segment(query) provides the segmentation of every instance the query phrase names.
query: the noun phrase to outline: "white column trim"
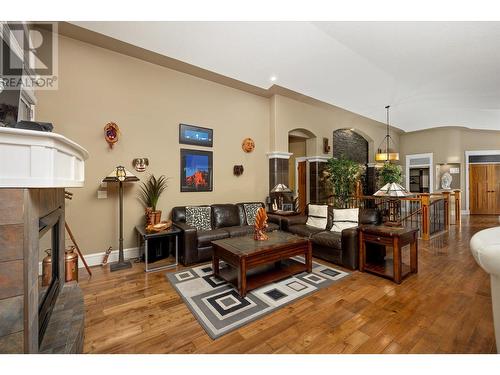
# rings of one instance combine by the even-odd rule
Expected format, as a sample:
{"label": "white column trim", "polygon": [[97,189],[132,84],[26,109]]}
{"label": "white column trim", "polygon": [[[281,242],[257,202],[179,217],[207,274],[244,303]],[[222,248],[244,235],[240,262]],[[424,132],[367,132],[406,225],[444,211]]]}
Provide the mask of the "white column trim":
{"label": "white column trim", "polygon": [[293,153],[287,152],[276,151],[266,153],[269,159],[273,159],[277,158],[282,159],[289,159]]}
{"label": "white column trim", "polygon": [[329,159],[329,157],[319,156],[310,156],[312,157],[307,157],[307,161],[312,162],[327,162]]}

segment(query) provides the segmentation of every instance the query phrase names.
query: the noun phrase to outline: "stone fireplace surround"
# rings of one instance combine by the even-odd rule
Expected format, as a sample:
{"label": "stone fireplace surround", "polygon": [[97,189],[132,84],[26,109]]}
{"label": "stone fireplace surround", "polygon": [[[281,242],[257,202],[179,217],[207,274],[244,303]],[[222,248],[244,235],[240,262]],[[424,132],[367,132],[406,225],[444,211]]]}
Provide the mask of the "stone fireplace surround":
{"label": "stone fireplace surround", "polygon": [[[0,189],[0,322],[0,353],[37,353],[39,349],[39,293],[38,288],[39,266],[39,219],[58,210],[62,210],[61,216],[64,221],[64,189]],[[58,263],[53,265],[59,269],[59,290],[64,289],[64,223],[61,224],[57,234],[59,236]]]}
{"label": "stone fireplace surround", "polygon": [[[82,187],[84,180],[84,160],[88,158],[87,151],[75,143],[58,134],[5,128],[0,128],[0,158],[10,162],[0,165],[0,353],[80,353],[83,347],[84,313],[83,296],[77,282],[64,283],[64,261],[65,241],[64,216],[65,198],[64,187]],[[43,340],[39,343],[39,292],[38,288],[39,266],[39,237],[40,219],[52,213],[59,215],[58,236],[59,240],[58,261],[54,266],[59,268],[59,290],[43,336]]]}

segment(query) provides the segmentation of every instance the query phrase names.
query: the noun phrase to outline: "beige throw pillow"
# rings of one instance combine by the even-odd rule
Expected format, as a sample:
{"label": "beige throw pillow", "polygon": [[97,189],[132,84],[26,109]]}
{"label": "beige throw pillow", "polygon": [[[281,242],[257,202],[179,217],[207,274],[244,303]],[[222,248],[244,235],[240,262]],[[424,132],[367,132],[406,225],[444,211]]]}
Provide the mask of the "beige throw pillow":
{"label": "beige throw pillow", "polygon": [[342,232],[342,230],[358,226],[359,208],[353,209],[333,209],[333,227],[329,230],[336,232]]}
{"label": "beige throw pillow", "polygon": [[308,206],[308,219],[306,225],[312,226],[321,229],[326,229],[327,221],[328,209],[328,205],[312,205],[312,204]]}

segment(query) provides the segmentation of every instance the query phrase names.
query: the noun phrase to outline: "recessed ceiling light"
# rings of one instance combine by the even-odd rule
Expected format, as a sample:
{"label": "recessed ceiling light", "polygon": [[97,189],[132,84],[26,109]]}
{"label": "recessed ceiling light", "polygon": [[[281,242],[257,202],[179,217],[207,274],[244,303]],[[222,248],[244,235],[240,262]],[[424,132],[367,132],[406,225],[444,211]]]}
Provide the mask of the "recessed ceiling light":
{"label": "recessed ceiling light", "polygon": [[275,82],[277,79],[278,78],[274,75],[273,74],[270,78],[271,83],[272,82]]}

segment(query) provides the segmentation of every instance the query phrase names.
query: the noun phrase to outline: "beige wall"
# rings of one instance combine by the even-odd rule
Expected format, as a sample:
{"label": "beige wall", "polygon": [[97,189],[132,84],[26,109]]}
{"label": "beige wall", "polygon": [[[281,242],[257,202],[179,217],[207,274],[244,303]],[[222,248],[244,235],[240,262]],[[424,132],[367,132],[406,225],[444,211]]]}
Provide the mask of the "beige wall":
{"label": "beige wall", "polygon": [[[337,129],[351,128],[366,138],[369,143],[369,161],[373,163],[376,150],[384,138],[386,131],[385,125],[378,122],[340,108],[328,105],[323,106],[310,104],[302,102],[286,97],[277,94],[274,99],[273,115],[271,121],[271,127],[276,129],[271,133],[275,136],[271,140],[271,147],[278,151],[288,151],[288,135],[289,131],[297,129],[305,129],[311,131],[316,137],[313,145],[307,144],[307,156],[329,156],[323,153],[323,137],[328,138],[331,146],[333,142],[333,131]],[[391,134],[396,144],[399,144],[399,137],[400,131],[391,130]]]}
{"label": "beige wall", "polygon": [[[147,157],[151,161],[147,172],[170,177],[169,186],[159,203],[165,217],[175,205],[234,202],[266,199],[268,186],[268,165],[266,153],[269,149],[269,103],[268,99],[158,66],[68,38],[61,36],[59,48],[59,90],[38,92],[37,120],[53,122],[56,131],[74,140],[89,151],[90,157],[86,163],[86,181],[84,189],[72,189],[75,198],[67,204],[67,219],[84,253],[104,251],[108,246],[118,247],[118,209],[116,188],[109,188],[108,199],[97,200],[99,181],[119,163],[132,170],[131,161],[137,157]],[[192,148],[178,143],[178,126],[180,122],[214,128],[214,192],[180,193],[179,164],[181,147]],[[136,198],[138,183],[126,188],[124,211],[125,248],[136,246],[133,227],[142,221],[143,209]],[[119,141],[111,151],[103,137],[103,126],[110,121],[115,121],[120,127],[122,134]],[[255,139],[256,150],[248,155],[241,150],[241,142],[246,136]],[[244,164],[244,174],[239,177],[232,176],[234,164]],[[143,181],[147,175],[143,173],[138,175]]]}
{"label": "beige wall", "polygon": [[[151,161],[147,172],[170,177],[169,185],[159,204],[165,218],[169,215],[172,207],[178,205],[234,202],[265,199],[268,192],[268,163],[266,153],[270,151],[288,151],[288,132],[299,127],[311,131],[317,137],[307,142],[307,156],[322,155],[322,137],[328,137],[331,145],[333,129],[354,128],[368,139],[370,144],[370,158],[374,157],[374,150],[385,136],[385,126],[377,122],[333,106],[306,103],[280,95],[274,95],[268,98],[232,88],[72,39],[60,36],[59,49],[59,90],[38,92],[37,120],[53,122],[56,131],[79,143],[89,151],[90,157],[86,164],[86,183],[83,189],[73,189],[74,197],[67,205],[67,219],[84,253],[102,252],[109,246],[118,247],[118,207],[116,186],[108,186],[108,199],[97,199],[97,191],[101,179],[119,163],[132,170],[131,160],[138,157],[147,157]],[[180,122],[214,128],[214,191],[201,193],[180,193],[179,167],[181,147],[192,148],[178,144],[178,126]],[[136,247],[133,226],[142,222],[143,208],[137,199],[138,184],[131,184],[126,188],[124,222],[125,248]],[[122,134],[119,141],[111,151],[103,137],[103,126],[110,121],[115,121],[120,127]],[[241,148],[241,141],[247,137],[253,137],[257,147],[253,153],[245,154]],[[234,164],[242,164],[246,170],[241,177],[232,176]],[[143,181],[147,174],[137,174]]]}
{"label": "beige wall", "polygon": [[436,164],[443,163],[461,163],[461,188],[464,193],[462,204],[465,210],[465,193],[466,183],[465,168],[465,151],[490,150],[500,150],[500,131],[473,130],[461,127],[443,127],[401,134],[400,143],[401,164],[406,165],[406,155],[412,154],[429,153],[433,153],[434,171]]}

